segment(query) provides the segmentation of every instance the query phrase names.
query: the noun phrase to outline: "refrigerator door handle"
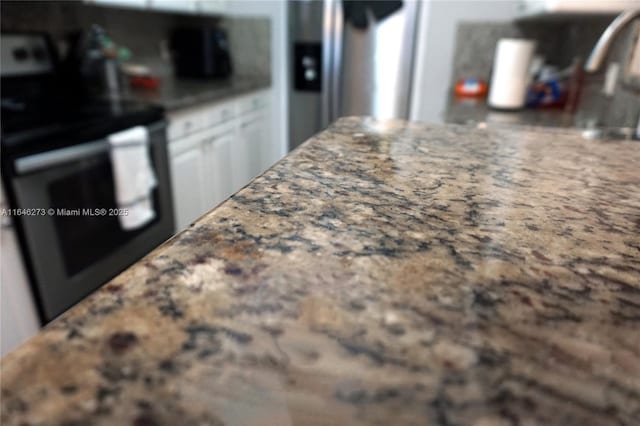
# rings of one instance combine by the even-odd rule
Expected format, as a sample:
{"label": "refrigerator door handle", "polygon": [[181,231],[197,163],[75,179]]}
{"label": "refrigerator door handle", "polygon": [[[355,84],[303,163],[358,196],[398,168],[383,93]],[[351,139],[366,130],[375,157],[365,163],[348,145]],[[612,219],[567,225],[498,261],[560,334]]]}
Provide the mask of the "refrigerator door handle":
{"label": "refrigerator door handle", "polygon": [[334,37],[332,69],[332,73],[333,77],[332,82],[332,109],[330,118],[331,122],[335,121],[341,114],[342,109],[341,98],[342,100],[341,89],[343,63],[342,59],[343,51],[344,33],[343,0],[336,0],[334,12]]}
{"label": "refrigerator door handle", "polygon": [[342,65],[342,58],[343,24],[344,26],[342,0],[325,0],[324,3],[323,19],[324,23],[323,27],[322,54],[323,67],[322,74],[323,87],[321,99],[322,105],[322,126],[326,127],[338,117],[340,109],[340,72]]}
{"label": "refrigerator door handle", "polygon": [[321,128],[326,128],[330,121],[330,112],[331,74],[332,50],[333,16],[334,2],[337,0],[324,0],[323,7],[322,47],[322,75],[321,108]]}

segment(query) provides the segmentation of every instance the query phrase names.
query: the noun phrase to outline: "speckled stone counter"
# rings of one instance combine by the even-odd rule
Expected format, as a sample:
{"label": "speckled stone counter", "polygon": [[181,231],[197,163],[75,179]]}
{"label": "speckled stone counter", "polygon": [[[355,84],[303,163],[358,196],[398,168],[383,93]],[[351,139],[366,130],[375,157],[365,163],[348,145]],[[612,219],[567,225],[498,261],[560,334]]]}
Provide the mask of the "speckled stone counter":
{"label": "speckled stone counter", "polygon": [[271,85],[269,76],[236,76],[226,79],[219,80],[195,79],[180,79],[169,76],[163,76],[161,86],[156,90],[138,90],[128,89],[127,98],[159,104],[169,111],[198,105],[209,102],[221,101],[250,92],[267,88]]}
{"label": "speckled stone counter", "polygon": [[531,109],[527,108],[516,111],[501,111],[492,109],[486,104],[486,99],[468,98],[458,98],[453,96],[448,99],[447,108],[444,115],[444,121],[448,123],[459,124],[474,124],[483,122],[495,125],[523,125],[549,127],[574,127],[581,128],[586,127],[588,117],[584,113],[578,114],[570,114],[558,109]]}
{"label": "speckled stone counter", "polygon": [[248,186],[75,307],[2,360],[2,421],[7,425],[473,425],[638,425],[640,414],[640,143],[584,141],[569,131],[433,126],[347,117],[304,144]]}

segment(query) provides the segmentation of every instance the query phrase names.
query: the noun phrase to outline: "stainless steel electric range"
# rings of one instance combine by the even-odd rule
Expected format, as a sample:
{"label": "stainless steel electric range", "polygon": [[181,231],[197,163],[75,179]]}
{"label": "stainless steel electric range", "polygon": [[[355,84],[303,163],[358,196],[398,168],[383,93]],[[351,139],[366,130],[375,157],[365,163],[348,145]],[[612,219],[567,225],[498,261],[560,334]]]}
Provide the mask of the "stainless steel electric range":
{"label": "stainless steel electric range", "polygon": [[[116,275],[171,236],[173,232],[173,218],[166,143],[164,112],[160,107],[128,101],[103,99],[87,95],[75,82],[62,72],[50,40],[43,34],[2,34],[1,68],[2,88],[1,142],[2,178],[10,203],[11,224],[16,227],[34,295],[43,323],[48,322]],[[149,156],[158,183],[151,193],[155,219],[136,230],[123,230],[116,215],[90,215],[83,212],[117,208],[112,167],[106,136],[134,126],[146,126],[149,136]]]}

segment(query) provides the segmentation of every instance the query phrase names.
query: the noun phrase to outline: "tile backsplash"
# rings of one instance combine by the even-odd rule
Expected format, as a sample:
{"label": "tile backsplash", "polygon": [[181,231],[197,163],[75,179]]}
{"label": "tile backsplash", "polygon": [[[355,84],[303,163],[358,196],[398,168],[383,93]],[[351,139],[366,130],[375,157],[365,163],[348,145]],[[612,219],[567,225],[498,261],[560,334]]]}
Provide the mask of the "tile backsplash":
{"label": "tile backsplash", "polygon": [[221,25],[227,32],[232,50],[234,67],[244,75],[257,75],[266,76],[270,75],[271,63],[271,57],[270,36],[271,32],[269,19],[263,18],[225,18],[221,20]]}
{"label": "tile backsplash", "polygon": [[63,52],[65,48],[65,35],[73,30],[87,29],[92,24],[97,24],[105,28],[112,39],[117,43],[127,46],[133,53],[132,62],[139,62],[154,66],[161,73],[170,70],[169,63],[162,60],[162,51],[166,49],[171,29],[177,26],[204,25],[217,25],[227,31],[234,67],[234,73],[238,75],[262,76],[269,77],[271,73],[270,22],[268,18],[255,18],[216,16],[202,16],[90,5],[79,1],[3,1],[0,10],[0,26],[3,31],[44,31],[50,33]]}
{"label": "tile backsplash", "polygon": [[[586,60],[599,37],[613,18],[609,16],[584,17],[579,20],[550,20],[515,22],[463,22],[458,26],[451,78],[452,83],[461,78],[483,78],[489,82],[496,43],[501,37],[517,37],[530,38],[537,41],[537,53],[544,56],[547,63],[564,67],[569,66],[576,57]],[[619,77],[614,96],[608,99],[601,94],[607,63],[615,61],[624,66],[628,54],[634,42],[640,22],[636,22],[621,33],[617,38],[602,70],[595,74],[586,75],[584,81],[577,112],[578,122],[585,122],[598,118],[602,124],[610,126],[622,126],[635,127],[640,113],[640,94],[637,89],[627,86]]]}

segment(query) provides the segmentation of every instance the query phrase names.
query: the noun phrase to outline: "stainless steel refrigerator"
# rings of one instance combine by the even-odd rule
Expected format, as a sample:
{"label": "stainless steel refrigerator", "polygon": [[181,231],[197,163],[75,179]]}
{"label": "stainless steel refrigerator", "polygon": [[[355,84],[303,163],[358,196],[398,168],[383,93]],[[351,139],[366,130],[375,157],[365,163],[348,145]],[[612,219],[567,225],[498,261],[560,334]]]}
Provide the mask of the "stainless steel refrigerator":
{"label": "stainless steel refrigerator", "polygon": [[413,65],[414,49],[419,3],[414,0],[377,1],[355,0],[297,0],[288,3],[289,37],[292,70],[289,94],[289,141],[292,149],[339,117],[344,116],[363,115],[384,118],[408,118]]}

